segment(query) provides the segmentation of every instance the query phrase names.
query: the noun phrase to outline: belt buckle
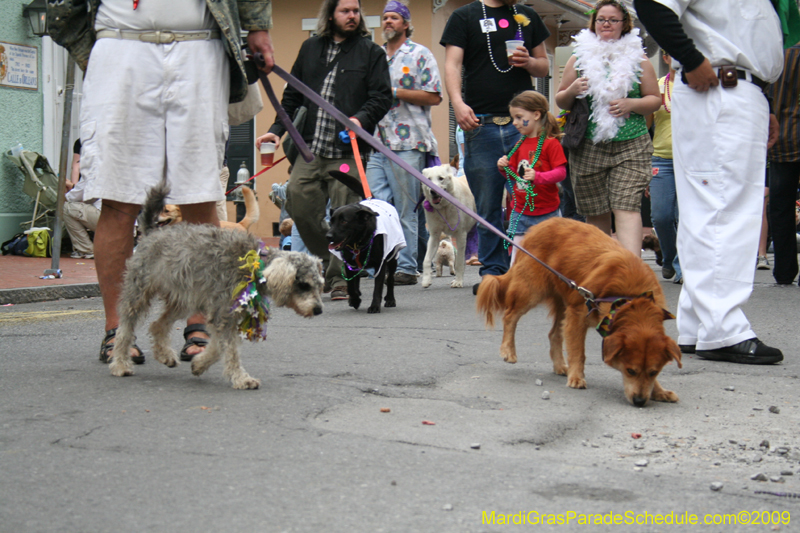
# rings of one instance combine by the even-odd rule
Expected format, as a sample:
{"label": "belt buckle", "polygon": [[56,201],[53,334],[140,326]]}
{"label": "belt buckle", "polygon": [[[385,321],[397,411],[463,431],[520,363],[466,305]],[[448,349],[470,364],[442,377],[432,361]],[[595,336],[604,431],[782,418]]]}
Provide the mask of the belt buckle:
{"label": "belt buckle", "polygon": [[492,117],[492,122],[497,125],[502,126],[506,125],[511,122],[511,118],[506,116],[507,117],[500,117],[494,116],[496,117]]}
{"label": "belt buckle", "polygon": [[158,44],[169,44],[176,41],[176,35],[171,31],[166,31],[156,30],[158,31],[142,33],[139,38],[141,41],[153,43]]}

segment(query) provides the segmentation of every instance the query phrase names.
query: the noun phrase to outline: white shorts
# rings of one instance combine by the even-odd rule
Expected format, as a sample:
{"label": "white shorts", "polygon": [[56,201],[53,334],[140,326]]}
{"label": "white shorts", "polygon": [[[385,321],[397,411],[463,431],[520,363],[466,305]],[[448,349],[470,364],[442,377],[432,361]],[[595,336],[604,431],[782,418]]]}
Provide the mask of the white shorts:
{"label": "white shorts", "polygon": [[86,74],[81,109],[81,173],[86,182],[84,201],[99,198],[142,205],[148,190],[165,178],[172,189],[167,201],[179,205],[218,201],[225,197],[219,179],[228,135],[229,65],[222,41],[218,39],[162,44],[104,38],[94,44]]}

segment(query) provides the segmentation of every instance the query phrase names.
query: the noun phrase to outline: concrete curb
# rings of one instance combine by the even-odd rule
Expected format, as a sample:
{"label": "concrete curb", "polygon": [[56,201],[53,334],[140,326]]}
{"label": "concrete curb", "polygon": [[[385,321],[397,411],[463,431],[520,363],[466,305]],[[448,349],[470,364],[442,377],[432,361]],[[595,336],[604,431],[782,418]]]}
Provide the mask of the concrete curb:
{"label": "concrete curb", "polygon": [[100,297],[99,285],[96,283],[88,283],[86,284],[58,285],[47,287],[35,287],[12,289],[6,289],[0,290],[0,305],[11,304],[19,304],[30,303],[63,299],[73,299],[87,297]]}

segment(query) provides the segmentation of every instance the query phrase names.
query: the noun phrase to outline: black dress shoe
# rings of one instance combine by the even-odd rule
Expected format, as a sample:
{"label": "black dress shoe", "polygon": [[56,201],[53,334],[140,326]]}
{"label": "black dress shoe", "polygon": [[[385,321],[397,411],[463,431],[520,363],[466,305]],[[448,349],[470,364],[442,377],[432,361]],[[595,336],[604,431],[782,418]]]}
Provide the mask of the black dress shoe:
{"label": "black dress shoe", "polygon": [[696,346],[694,345],[679,345],[680,350],[682,353],[689,354],[695,354],[696,352]]}
{"label": "black dress shoe", "polygon": [[783,361],[783,353],[778,349],[769,347],[757,338],[753,338],[734,345],[713,350],[697,350],[696,355],[703,359],[718,361],[724,361],[742,364],[773,364]]}

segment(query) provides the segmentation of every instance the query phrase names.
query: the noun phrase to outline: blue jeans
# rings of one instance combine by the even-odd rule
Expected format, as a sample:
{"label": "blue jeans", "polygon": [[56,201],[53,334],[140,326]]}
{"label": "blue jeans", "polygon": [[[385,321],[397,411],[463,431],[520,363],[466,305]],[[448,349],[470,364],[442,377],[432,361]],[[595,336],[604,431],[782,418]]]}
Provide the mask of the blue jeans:
{"label": "blue jeans", "polygon": [[774,249],[774,263],[773,276],[778,284],[791,284],[798,274],[798,262],[797,227],[795,221],[795,200],[800,182],[800,162],[781,162],[769,161],[769,219]]}
{"label": "blue jeans", "polygon": [[[497,171],[497,160],[511,151],[521,135],[511,123],[504,126],[489,124],[483,125],[471,131],[465,132],[465,171],[470,188],[475,198],[478,214],[500,231],[504,232],[502,208],[502,199],[506,181]],[[509,269],[509,255],[503,244],[503,239],[480,224],[478,257],[481,264],[479,275],[502,275]]]}
{"label": "blue jeans", "polygon": [[658,169],[658,173],[653,175],[650,184],[651,220],[657,234],[662,253],[664,266],[674,268],[676,280],[682,278],[676,244],[678,221],[679,215],[675,184],[675,178],[672,159],[668,159],[652,156],[652,167]]}
{"label": "blue jeans", "polygon": [[[373,197],[391,203],[398,212],[407,246],[399,251],[397,271],[416,276],[418,263],[418,213],[413,212],[420,195],[420,182],[413,176],[392,162],[382,154],[378,152],[373,152],[367,164],[366,175]],[[393,152],[414,168],[421,171],[425,167],[426,153],[415,150]]]}

